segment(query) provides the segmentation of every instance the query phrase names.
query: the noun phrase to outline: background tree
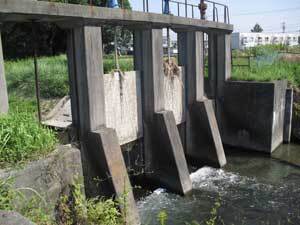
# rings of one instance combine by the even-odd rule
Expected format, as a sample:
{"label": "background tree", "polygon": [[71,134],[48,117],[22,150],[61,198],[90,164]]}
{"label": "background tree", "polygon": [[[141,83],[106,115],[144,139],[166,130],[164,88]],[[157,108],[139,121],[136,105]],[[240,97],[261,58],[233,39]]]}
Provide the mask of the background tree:
{"label": "background tree", "polygon": [[[32,27],[30,23],[5,23],[2,27],[2,35],[3,47],[5,59],[22,58],[32,56],[33,42],[31,33],[32,31]],[[37,30],[38,54],[46,56],[49,55],[57,55],[66,51],[66,32],[54,24],[50,23],[38,23],[36,28]],[[103,26],[103,42],[105,53],[109,54],[112,52],[113,48],[111,44],[114,39],[114,28],[110,26]],[[107,0],[48,0],[52,2],[58,2],[76,4],[88,5],[88,4],[96,6],[106,7],[107,3]],[[121,27],[118,30],[118,45],[121,47],[128,47],[128,43],[130,43],[132,35],[130,31]],[[129,0],[118,0],[120,7],[122,4],[124,8],[131,10]]]}
{"label": "background tree", "polygon": [[259,33],[263,32],[263,29],[257,22],[253,28],[252,30],[251,28],[251,32],[254,32]]}

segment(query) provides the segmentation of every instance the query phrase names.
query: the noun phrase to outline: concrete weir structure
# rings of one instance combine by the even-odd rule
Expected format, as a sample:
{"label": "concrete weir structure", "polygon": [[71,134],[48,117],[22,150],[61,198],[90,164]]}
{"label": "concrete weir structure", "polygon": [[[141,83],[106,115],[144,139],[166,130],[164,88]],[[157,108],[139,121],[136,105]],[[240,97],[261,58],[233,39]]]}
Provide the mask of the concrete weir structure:
{"label": "concrete weir structure", "polygon": [[[227,112],[234,114],[231,110],[231,101],[234,89],[228,88],[231,84],[228,80],[231,74],[231,62],[230,35],[234,27],[230,24],[176,16],[97,7],[28,0],[0,0],[0,23],[11,22],[52,22],[67,30],[67,49],[71,104],[72,124],[81,147],[81,154],[86,190],[97,189],[95,194],[88,191],[87,195],[102,194],[120,197],[127,193],[127,206],[120,210],[128,210],[128,224],[139,224],[139,219],[127,170],[120,146],[139,139],[143,144],[141,151],[146,179],[159,186],[183,195],[192,190],[187,161],[198,167],[205,165],[221,167],[227,164],[221,138],[228,140],[236,136],[235,131],[228,136],[227,129],[231,124]],[[102,25],[123,25],[134,32],[134,71],[124,73],[104,74],[103,70],[102,39]],[[174,77],[168,77],[164,74],[163,65],[162,29],[167,27],[178,33],[179,60],[180,72]],[[2,49],[0,47],[0,112],[8,112],[8,103],[3,64]],[[205,93],[204,66],[204,33],[209,34],[209,80],[207,81],[209,92]],[[280,107],[279,117],[289,122],[291,117],[283,116]],[[281,130],[273,122],[272,130],[274,134]],[[98,178],[102,181],[98,189],[94,178]],[[263,117],[272,114],[271,108]],[[279,139],[270,148],[276,145],[283,139]],[[220,133],[218,126],[222,128]]]}

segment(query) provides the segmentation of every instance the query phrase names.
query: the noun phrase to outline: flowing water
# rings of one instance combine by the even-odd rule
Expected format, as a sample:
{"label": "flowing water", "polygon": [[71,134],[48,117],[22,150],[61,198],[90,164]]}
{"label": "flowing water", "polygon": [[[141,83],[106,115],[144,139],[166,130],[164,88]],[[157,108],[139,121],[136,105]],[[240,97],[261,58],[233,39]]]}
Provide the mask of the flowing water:
{"label": "flowing water", "polygon": [[[205,224],[208,219],[213,218],[212,210],[217,209],[218,221],[214,224],[237,225],[280,225],[291,224],[300,225],[300,167],[292,166],[285,162],[274,159],[262,154],[238,152],[232,152],[226,156],[228,163],[224,169],[216,169],[209,167],[204,167],[191,174],[191,178],[193,183],[193,191],[190,195],[183,197],[169,193],[162,189],[157,190],[139,201],[138,206],[142,219],[143,224],[148,225],[154,225],[159,224],[157,221],[157,215],[163,211],[167,212],[168,218],[167,225],[183,225],[187,222],[197,221],[200,224]],[[294,146],[292,157],[296,155],[300,158],[300,146]]]}

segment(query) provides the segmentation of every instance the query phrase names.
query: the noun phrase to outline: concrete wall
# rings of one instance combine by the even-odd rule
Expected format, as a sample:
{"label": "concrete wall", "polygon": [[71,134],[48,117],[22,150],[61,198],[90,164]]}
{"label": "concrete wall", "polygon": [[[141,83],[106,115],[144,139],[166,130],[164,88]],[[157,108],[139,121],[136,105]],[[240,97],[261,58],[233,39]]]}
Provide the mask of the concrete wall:
{"label": "concrete wall", "polygon": [[[105,109],[106,123],[108,128],[113,128],[116,130],[119,140],[120,145],[123,145],[143,137],[142,112],[141,76],[139,71],[132,71],[121,74],[117,73],[111,74],[104,74],[103,77],[104,81]],[[166,110],[173,111],[176,122],[177,125],[185,122],[186,113],[185,110],[185,91],[184,87],[185,79],[185,75],[181,67],[179,76],[167,77],[163,74],[165,80],[164,85],[165,106]],[[59,107],[55,107],[54,111],[49,113],[49,117],[47,121],[43,122],[47,125],[61,127],[71,125],[72,118],[70,100],[68,100],[59,102]]]}
{"label": "concrete wall", "polygon": [[139,72],[132,71],[130,72],[125,72],[122,76],[118,73],[110,74],[105,74],[104,79],[105,107],[107,127],[115,129],[117,133],[119,140],[120,144],[128,143],[137,139],[143,136],[142,115],[141,100],[142,102],[141,89],[141,77]]}
{"label": "concrete wall", "polygon": [[[121,145],[131,142],[143,136],[142,113],[141,81],[141,76],[139,71],[131,71],[129,72],[125,72],[122,76],[118,73],[104,75],[106,122],[108,127],[116,129],[117,134]],[[167,77],[163,74],[160,76],[164,76],[164,88],[165,106],[166,110],[173,111],[176,123],[177,124],[185,122],[185,92],[184,90],[185,76],[181,67],[179,76]]]}
{"label": "concrete wall", "polygon": [[180,72],[178,76],[170,77],[165,76],[165,82],[164,80],[165,87],[164,91],[165,95],[165,109],[173,112],[175,119],[177,125],[182,123],[185,122],[186,118],[185,103],[185,86],[184,88],[185,81],[185,77],[184,68],[180,66]]}
{"label": "concrete wall", "polygon": [[272,152],[283,140],[284,108],[285,110],[285,96],[287,85],[287,81],[261,82],[227,81],[226,81],[224,87],[224,100],[221,104],[220,108],[221,110],[220,126],[223,142],[228,145],[257,150],[257,151]]}

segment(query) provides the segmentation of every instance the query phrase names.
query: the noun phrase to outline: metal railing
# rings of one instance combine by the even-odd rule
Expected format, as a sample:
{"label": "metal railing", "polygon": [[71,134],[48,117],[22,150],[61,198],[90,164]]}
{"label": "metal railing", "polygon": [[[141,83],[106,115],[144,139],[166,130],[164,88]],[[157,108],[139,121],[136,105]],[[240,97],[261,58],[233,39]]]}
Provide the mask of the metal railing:
{"label": "metal railing", "polygon": [[[211,21],[218,22],[222,22],[228,24],[230,23],[229,9],[227,5],[208,0],[205,0],[205,2],[208,6],[206,12],[211,14],[205,18],[207,20],[213,20]],[[196,18],[201,19],[201,14],[199,9],[199,5],[189,3],[189,1],[187,0],[182,1],[178,0],[171,0],[169,1],[170,7],[175,5],[176,10],[171,12],[172,15],[185,17]],[[143,11],[145,12],[149,12],[149,0],[143,0]],[[164,4],[164,0],[161,0],[161,11],[163,14]],[[220,9],[223,13],[223,19],[219,18],[220,13],[219,12]],[[195,9],[198,10],[197,13],[195,13]],[[210,19],[210,15],[211,16],[213,17]]]}

